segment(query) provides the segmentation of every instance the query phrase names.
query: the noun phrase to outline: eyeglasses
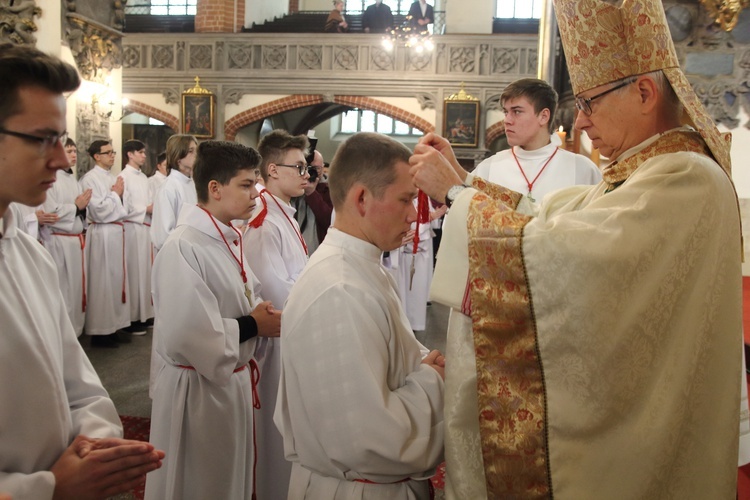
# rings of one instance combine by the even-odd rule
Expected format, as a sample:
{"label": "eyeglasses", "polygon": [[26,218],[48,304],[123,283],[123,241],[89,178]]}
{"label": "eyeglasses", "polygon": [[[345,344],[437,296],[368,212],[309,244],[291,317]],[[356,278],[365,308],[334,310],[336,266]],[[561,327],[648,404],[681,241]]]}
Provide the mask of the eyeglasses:
{"label": "eyeglasses", "polygon": [[298,171],[300,177],[304,176],[308,171],[308,165],[304,164],[296,164],[292,165],[286,164],[280,164],[276,163],[275,165],[285,167],[296,168]]}
{"label": "eyeglasses", "polygon": [[590,116],[592,114],[591,103],[592,101],[612,92],[628,85],[635,82],[638,78],[630,78],[617,85],[594,96],[589,98],[577,97],[575,99],[575,105],[578,110],[582,112],[587,116]]}
{"label": "eyeglasses", "polygon": [[113,150],[111,151],[101,151],[98,153],[95,154],[101,155],[105,155],[114,156],[116,153],[117,152]]}
{"label": "eyeglasses", "polygon": [[44,155],[49,150],[55,147],[58,142],[65,143],[68,137],[68,132],[63,132],[60,134],[52,134],[44,136],[39,136],[22,133],[0,128],[0,134],[8,135],[20,138],[28,141],[37,143],[39,146],[39,154]]}

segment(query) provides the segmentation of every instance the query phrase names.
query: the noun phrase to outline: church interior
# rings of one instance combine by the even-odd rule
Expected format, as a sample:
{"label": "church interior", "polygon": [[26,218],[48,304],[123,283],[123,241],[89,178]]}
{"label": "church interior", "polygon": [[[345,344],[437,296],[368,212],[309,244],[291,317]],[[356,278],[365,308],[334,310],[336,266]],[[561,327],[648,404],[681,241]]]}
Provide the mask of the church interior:
{"label": "church interior", "polygon": [[[78,146],[77,178],[94,166],[85,149],[95,140],[110,140],[116,152],[131,138],[147,144],[146,175],[154,171],[157,156],[173,133],[189,133],[200,139],[230,140],[255,148],[263,135],[276,128],[314,137],[326,163],[332,159],[339,144],[354,133],[369,130],[390,135],[411,148],[429,131],[450,137],[460,163],[469,170],[494,153],[508,148],[500,97],[506,85],[520,78],[542,78],[558,91],[561,103],[553,121],[561,146],[604,166],[608,162],[574,126],[576,108],[551,0],[434,0],[435,19],[427,31],[414,34],[406,17],[412,0],[384,0],[394,13],[394,29],[385,33],[364,33],[361,16],[372,0],[348,0],[343,13],[349,21],[348,33],[323,33],[323,28],[332,4],[328,0],[29,0],[0,2],[0,39],[33,45],[78,67],[84,84],[67,99],[67,130]],[[750,230],[750,84],[750,4],[706,0],[663,0],[682,70],[721,131],[732,133],[732,177],[737,191],[745,234]],[[109,351],[83,345],[122,416],[143,419],[149,418],[148,378],[151,334]],[[427,347],[444,349],[448,314],[446,307],[436,304],[428,306],[427,327],[416,335]],[[740,471],[739,498],[750,498],[750,472]],[[746,244],[743,267],[746,297],[750,297],[750,261]],[[731,4],[747,5],[735,12],[721,11]],[[112,171],[116,174],[123,166],[119,154]],[[464,117],[461,129],[456,128],[456,112]]]}

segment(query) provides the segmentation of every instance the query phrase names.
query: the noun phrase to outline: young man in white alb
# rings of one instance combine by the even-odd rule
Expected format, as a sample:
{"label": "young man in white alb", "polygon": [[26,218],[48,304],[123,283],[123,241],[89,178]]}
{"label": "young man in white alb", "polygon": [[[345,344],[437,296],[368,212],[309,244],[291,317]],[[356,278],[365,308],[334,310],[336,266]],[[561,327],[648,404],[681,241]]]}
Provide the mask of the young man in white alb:
{"label": "young man in white alb", "polygon": [[255,168],[261,160],[257,152],[239,144],[220,141],[206,141],[199,146],[194,168],[198,205],[184,205],[176,227],[163,246],[154,263],[153,284],[156,315],[154,333],[155,356],[159,356],[161,367],[154,384],[151,441],[168,452],[164,468],[147,480],[145,498],[151,500],[176,499],[187,500],[255,498],[255,463],[264,459],[255,453],[254,400],[258,372],[253,356],[257,336],[279,336],[280,314],[269,302],[260,302],[253,289],[253,277],[244,257],[241,235],[230,221],[249,217],[255,204]]}
{"label": "young man in white alb", "polygon": [[149,203],[153,204],[159,190],[166,180],[167,178],[166,151],[165,151],[158,154],[156,168],[153,174],[148,178],[149,190]]}
{"label": "young man in white alb", "polygon": [[70,168],[57,171],[55,184],[48,192],[43,208],[45,212],[54,213],[58,216],[58,220],[50,224],[41,232],[43,243],[56,263],[61,289],[71,323],[78,336],[82,335],[85,319],[85,312],[87,303],[86,284],[87,262],[85,258],[85,237],[83,233],[86,219],[86,208],[91,198],[91,189],[83,191],[76,180],[72,168],[77,164],[77,148],[74,141],[68,138],[64,147]]}
{"label": "young man in white alb", "polygon": [[[305,135],[293,136],[282,130],[274,130],[262,138],[258,148],[262,158],[261,171],[266,187],[260,194],[254,215],[250,220],[244,236],[244,249],[246,258],[253,272],[261,283],[261,292],[264,299],[270,300],[277,309],[282,309],[292,287],[307,262],[307,248],[295,216],[295,210],[290,203],[291,198],[303,195],[309,176],[305,159],[309,142]],[[273,422],[273,416],[280,374],[280,339],[259,339],[256,354],[261,376],[259,390],[261,407],[257,421],[258,436],[257,447],[259,456],[258,467],[258,498],[285,498],[292,466],[284,457],[282,437]]]}
{"label": "young man in white alb", "polygon": [[291,291],[284,312],[281,384],[275,418],[283,434],[286,457],[294,463],[287,499],[389,500],[430,499],[430,479],[443,456],[443,379],[445,359],[438,351],[430,352],[416,340],[390,274],[379,264],[382,252],[397,249],[417,215],[412,202],[417,194],[409,173],[410,150],[388,136],[360,132],[341,144],[332,163],[329,185],[337,215],[334,224]]}
{"label": "young man in white alb", "polygon": [[147,160],[145,144],[138,140],[128,140],[123,145],[123,154],[127,159],[127,164],[118,177],[125,179],[125,189],[123,195],[123,202],[128,214],[125,220],[126,240],[126,254],[131,326],[130,331],[135,335],[145,335],[149,322],[153,317],[153,307],[151,297],[151,283],[152,249],[149,231],[153,206],[149,200],[149,188],[148,179],[142,170]]}
{"label": "young man in white alb", "polygon": [[118,343],[126,339],[118,335],[117,330],[129,328],[131,321],[128,301],[128,290],[126,270],[125,237],[125,220],[128,214],[122,200],[124,189],[124,180],[115,176],[111,171],[116,154],[111,143],[103,140],[96,140],[90,145],[88,152],[95,162],[95,166],[79,181],[83,190],[91,189],[92,196],[87,208],[88,226],[86,240],[86,259],[89,264],[89,272],[87,276],[87,314],[85,328],[85,333],[91,336],[91,345],[95,347],[119,347]]}
{"label": "young man in white alb", "polygon": [[557,92],[544,81],[536,79],[520,79],[508,85],[500,98],[505,114],[504,120],[506,137],[511,148],[497,153],[479,164],[474,172],[476,176],[507,187],[527,196],[529,201],[539,203],[548,192],[574,185],[593,185],[601,181],[601,174],[597,166],[585,156],[567,151],[551,142],[550,134],[557,106]]}

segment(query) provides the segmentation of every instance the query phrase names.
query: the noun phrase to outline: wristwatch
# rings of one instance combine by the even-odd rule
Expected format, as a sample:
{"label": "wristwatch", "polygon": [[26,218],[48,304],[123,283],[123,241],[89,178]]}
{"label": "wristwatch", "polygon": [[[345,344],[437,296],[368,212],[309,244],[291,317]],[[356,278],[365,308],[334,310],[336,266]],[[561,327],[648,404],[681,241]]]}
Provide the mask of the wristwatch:
{"label": "wristwatch", "polygon": [[457,184],[450,187],[446,195],[445,204],[449,209],[457,197],[467,186],[461,184]]}

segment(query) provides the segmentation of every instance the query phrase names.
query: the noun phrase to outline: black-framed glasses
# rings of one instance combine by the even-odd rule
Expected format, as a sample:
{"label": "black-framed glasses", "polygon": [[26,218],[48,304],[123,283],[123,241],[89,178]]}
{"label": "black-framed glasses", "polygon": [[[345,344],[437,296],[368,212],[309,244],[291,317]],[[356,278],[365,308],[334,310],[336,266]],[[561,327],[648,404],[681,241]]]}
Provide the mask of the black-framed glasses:
{"label": "black-framed glasses", "polygon": [[294,165],[286,164],[281,164],[277,163],[274,165],[285,167],[295,168],[299,171],[298,172],[301,177],[305,175],[308,171],[308,165],[304,164],[292,164]]}
{"label": "black-framed glasses", "polygon": [[40,149],[39,151],[40,155],[44,155],[46,151],[50,150],[56,146],[58,142],[65,143],[68,137],[67,131],[57,134],[52,134],[43,136],[39,136],[13,131],[2,128],[0,128],[0,134],[8,135],[20,138],[30,142],[38,143]]}
{"label": "black-framed glasses", "polygon": [[587,116],[589,116],[593,113],[590,105],[592,101],[635,82],[638,78],[630,78],[617,85],[596,95],[589,98],[577,97],[575,99],[575,104],[577,109],[582,112]]}
{"label": "black-framed glasses", "polygon": [[116,154],[116,151],[112,150],[110,151],[101,151],[98,153],[95,154],[102,155],[107,155],[112,156]]}

